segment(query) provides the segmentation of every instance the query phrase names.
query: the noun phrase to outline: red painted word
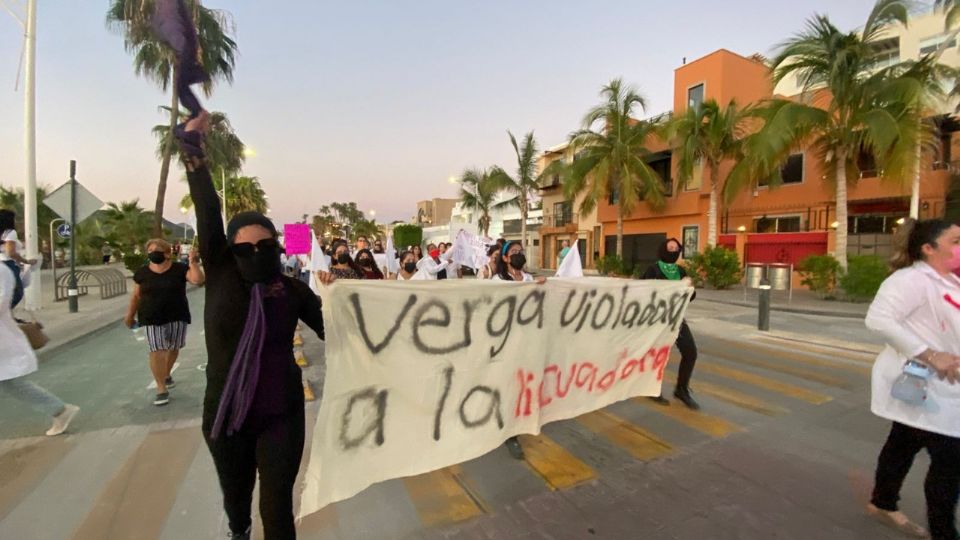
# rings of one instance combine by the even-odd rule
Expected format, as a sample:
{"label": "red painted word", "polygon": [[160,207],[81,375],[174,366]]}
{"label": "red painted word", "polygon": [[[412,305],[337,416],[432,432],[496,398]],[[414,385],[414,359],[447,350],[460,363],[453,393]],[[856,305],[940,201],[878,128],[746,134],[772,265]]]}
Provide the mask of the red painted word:
{"label": "red painted word", "polygon": [[516,401],[514,414],[517,418],[530,415],[534,407],[544,408],[554,401],[566,398],[572,389],[582,392],[601,394],[635,374],[639,375],[648,371],[655,371],[657,380],[661,382],[670,352],[670,345],[650,349],[640,357],[627,359],[626,349],[622,352],[613,368],[601,374],[600,368],[590,361],[572,363],[565,374],[557,364],[548,365],[543,371],[538,381],[536,374],[522,369],[517,370],[517,376],[520,386]]}

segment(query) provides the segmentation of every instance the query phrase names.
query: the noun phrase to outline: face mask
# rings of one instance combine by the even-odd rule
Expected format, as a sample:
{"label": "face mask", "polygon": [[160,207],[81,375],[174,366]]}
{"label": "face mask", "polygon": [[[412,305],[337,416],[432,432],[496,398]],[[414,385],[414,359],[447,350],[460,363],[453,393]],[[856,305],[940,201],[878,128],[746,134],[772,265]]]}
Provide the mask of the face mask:
{"label": "face mask", "polygon": [[362,266],[367,267],[371,267],[374,265],[373,264],[372,260],[368,258],[363,258],[365,259],[360,259],[359,264]]}
{"label": "face mask", "polygon": [[265,245],[261,243],[257,247],[257,251],[247,256],[235,256],[239,271],[244,280],[255,283],[265,283],[278,276],[281,272],[280,250],[278,245]]}
{"label": "face mask", "polygon": [[960,269],[960,246],[954,246],[952,249],[952,257],[947,261],[947,265],[950,270],[953,271]]}
{"label": "face mask", "polygon": [[345,253],[341,253],[337,255],[337,260],[338,264],[346,264],[349,262],[350,258],[349,254]]}
{"label": "face mask", "polygon": [[663,258],[663,262],[670,264],[676,263],[680,256],[680,252],[678,251],[675,252],[667,251]]}
{"label": "face mask", "polygon": [[412,262],[409,262],[404,264],[403,268],[405,272],[409,273],[413,273],[416,269],[416,263]]}
{"label": "face mask", "polygon": [[524,254],[518,253],[510,256],[510,266],[516,270],[522,270],[526,263],[526,259]]}
{"label": "face mask", "polygon": [[148,254],[148,258],[152,263],[157,264],[162,264],[166,259],[166,254],[161,251],[153,251]]}

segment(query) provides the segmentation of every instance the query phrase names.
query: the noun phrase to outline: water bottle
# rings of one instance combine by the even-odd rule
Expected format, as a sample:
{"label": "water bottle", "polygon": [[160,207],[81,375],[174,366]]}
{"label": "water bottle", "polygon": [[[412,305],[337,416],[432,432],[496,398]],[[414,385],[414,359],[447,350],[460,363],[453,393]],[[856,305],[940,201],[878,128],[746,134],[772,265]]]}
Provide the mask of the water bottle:
{"label": "water bottle", "polygon": [[901,374],[894,383],[892,389],[892,397],[911,405],[918,406],[924,405],[927,395],[927,381],[931,373],[930,369],[925,365],[915,360],[909,360],[905,365]]}
{"label": "water bottle", "polygon": [[131,328],[134,337],[137,341],[141,342],[146,340],[146,336],[144,334],[144,329],[140,326],[139,321],[135,320]]}

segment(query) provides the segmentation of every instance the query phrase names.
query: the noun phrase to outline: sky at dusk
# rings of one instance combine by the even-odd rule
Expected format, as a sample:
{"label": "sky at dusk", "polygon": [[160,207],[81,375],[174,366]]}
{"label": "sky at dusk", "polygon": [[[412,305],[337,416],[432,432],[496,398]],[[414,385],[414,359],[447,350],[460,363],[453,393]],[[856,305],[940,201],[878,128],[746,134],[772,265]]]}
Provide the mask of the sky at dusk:
{"label": "sky at dusk", "polygon": [[[256,151],[243,173],[259,177],[270,198],[274,220],[287,223],[334,201],[356,201],[364,210],[376,209],[378,221],[409,220],[419,199],[456,196],[456,187],[447,181],[467,167],[499,165],[512,170],[516,162],[506,132],[535,131],[541,149],[562,143],[597,99],[600,87],[617,76],[637,86],[648,100],[647,116],[671,109],[674,71],[685,57],[690,61],[722,47],[744,55],[768,54],[815,12],[827,13],[844,30],[863,24],[873,0],[595,1],[436,1],[204,0],[204,6],[228,10],[234,19],[239,50],[234,85],[220,84],[204,106],[227,113],[242,140]],[[67,180],[69,159],[78,160],[78,180],[106,202],[139,198],[143,206],[152,210],[160,168],[150,127],[166,121],[156,108],[170,101],[154,83],[136,76],[120,35],[104,26],[107,0],[38,0],[37,121],[38,183],[55,187]],[[13,90],[23,34],[10,15],[0,10],[0,185],[22,187],[24,180],[22,129],[23,94]],[[174,170],[168,191],[166,218],[183,222],[178,202],[187,189],[180,169]],[[25,5],[25,0],[5,0],[8,6]]]}

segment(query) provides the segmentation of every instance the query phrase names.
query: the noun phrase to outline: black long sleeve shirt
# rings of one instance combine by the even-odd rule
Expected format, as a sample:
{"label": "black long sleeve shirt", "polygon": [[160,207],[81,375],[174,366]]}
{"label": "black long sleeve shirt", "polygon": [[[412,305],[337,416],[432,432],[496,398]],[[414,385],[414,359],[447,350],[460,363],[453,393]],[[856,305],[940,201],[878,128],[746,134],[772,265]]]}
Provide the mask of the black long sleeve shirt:
{"label": "black long sleeve shirt", "polygon": [[[227,378],[246,320],[249,304],[251,284],[242,278],[224,232],[220,203],[208,170],[203,166],[188,174],[189,186],[197,217],[197,232],[200,252],[206,275],[204,322],[208,360],[206,372],[207,380],[203,411],[203,429],[209,431],[212,427]],[[265,311],[267,318],[267,335],[265,340],[259,381],[251,411],[252,416],[283,414],[295,407],[303,407],[302,375],[293,355],[293,340],[298,320],[302,320],[323,340],[324,331],[320,302],[308,286],[300,281],[283,276],[281,280],[285,295],[265,298]]]}

